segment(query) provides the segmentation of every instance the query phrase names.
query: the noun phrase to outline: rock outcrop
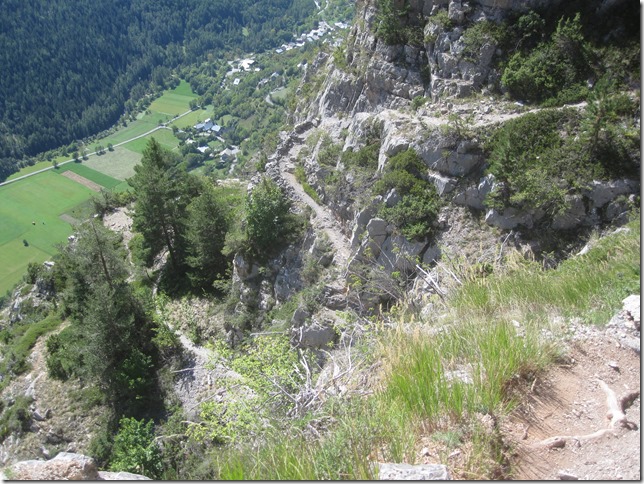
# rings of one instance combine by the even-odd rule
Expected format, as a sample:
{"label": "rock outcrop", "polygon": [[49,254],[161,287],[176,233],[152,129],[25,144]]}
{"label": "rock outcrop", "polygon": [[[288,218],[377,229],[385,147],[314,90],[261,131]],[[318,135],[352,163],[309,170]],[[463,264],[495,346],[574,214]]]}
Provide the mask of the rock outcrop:
{"label": "rock outcrop", "polygon": [[411,480],[415,481],[430,480],[450,480],[450,476],[447,467],[439,464],[417,465],[389,463],[381,463],[378,467],[378,476],[379,480]]}
{"label": "rock outcrop", "polygon": [[111,472],[99,471],[95,461],[90,457],[80,454],[63,452],[50,460],[32,460],[17,462],[5,470],[2,479],[17,480],[47,481],[56,480],[151,480],[147,477],[127,472]]}

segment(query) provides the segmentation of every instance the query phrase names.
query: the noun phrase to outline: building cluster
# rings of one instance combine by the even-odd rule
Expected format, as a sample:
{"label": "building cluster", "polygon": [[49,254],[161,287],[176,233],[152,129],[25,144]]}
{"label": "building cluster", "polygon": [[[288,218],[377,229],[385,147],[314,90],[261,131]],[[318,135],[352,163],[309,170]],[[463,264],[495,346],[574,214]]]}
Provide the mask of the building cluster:
{"label": "building cluster", "polygon": [[[317,29],[313,29],[307,33],[303,33],[292,41],[281,46],[274,51],[279,54],[297,47],[303,47],[308,42],[313,42],[319,40],[338,29],[343,30],[349,27],[349,25],[343,22],[335,22],[334,26],[329,25],[326,21],[320,21]],[[338,42],[339,38],[335,41]]]}

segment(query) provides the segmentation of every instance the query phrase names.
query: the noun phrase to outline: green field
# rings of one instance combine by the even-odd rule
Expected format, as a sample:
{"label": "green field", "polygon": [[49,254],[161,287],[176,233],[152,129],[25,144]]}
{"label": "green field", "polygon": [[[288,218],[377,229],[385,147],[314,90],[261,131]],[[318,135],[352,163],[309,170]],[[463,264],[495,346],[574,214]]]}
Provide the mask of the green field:
{"label": "green field", "polygon": [[22,278],[29,262],[43,262],[56,252],[55,244],[63,243],[72,232],[72,226],[61,219],[60,215],[70,212],[90,198],[95,193],[82,185],[52,171],[48,171],[0,188],[0,257],[0,294],[3,294]]}
{"label": "green field", "polygon": [[46,161],[42,161],[44,162],[39,162],[31,166],[25,167],[20,170],[20,171],[13,174],[6,179],[11,180],[27,174],[33,173],[39,170],[52,167],[52,162]]}
{"label": "green field", "polygon": [[82,164],[95,170],[118,180],[123,181],[134,175],[134,166],[140,162],[141,158],[141,154],[128,149],[124,146],[115,147],[113,152],[108,151],[104,155],[88,157],[90,158]]}
{"label": "green field", "polygon": [[123,145],[126,148],[131,151],[141,154],[146,147],[150,138],[154,138],[160,145],[168,149],[172,150],[178,146],[179,142],[170,129],[161,129],[145,137],[137,139]]}
{"label": "green field", "polygon": [[180,129],[184,129],[195,125],[201,122],[205,121],[205,119],[212,118],[214,111],[213,106],[211,105],[204,109],[199,109],[195,110],[183,117],[173,122],[170,126],[176,126]]}
{"label": "green field", "polygon": [[111,189],[120,184],[121,181],[93,169],[83,164],[77,163],[69,163],[54,171],[57,173],[61,174],[67,171],[71,171],[91,181],[100,185],[105,188]]}
{"label": "green field", "polygon": [[[59,174],[71,170],[100,185],[117,192],[129,189],[125,180],[134,174],[134,166],[140,162],[141,154],[150,138],[154,137],[161,145],[169,149],[176,149],[179,142],[170,129],[159,129],[149,135],[116,147],[100,156],[92,155],[81,163],[67,163],[56,170],[52,170],[0,187],[0,294],[3,294],[22,278],[29,262],[44,262],[56,252],[55,245],[64,242],[73,230],[69,221],[86,217],[90,210],[88,203],[94,192],[80,184]],[[149,112],[107,137],[93,142],[87,148],[92,152],[96,145],[119,144],[157,128],[160,122],[167,122],[176,115],[188,111],[190,101],[196,97],[187,82],[182,81],[177,88],[167,91],[150,105]],[[51,162],[42,162],[13,174],[11,179],[45,168],[53,167]],[[205,109],[189,113],[186,117],[199,116]],[[59,163],[67,160],[58,157]]]}

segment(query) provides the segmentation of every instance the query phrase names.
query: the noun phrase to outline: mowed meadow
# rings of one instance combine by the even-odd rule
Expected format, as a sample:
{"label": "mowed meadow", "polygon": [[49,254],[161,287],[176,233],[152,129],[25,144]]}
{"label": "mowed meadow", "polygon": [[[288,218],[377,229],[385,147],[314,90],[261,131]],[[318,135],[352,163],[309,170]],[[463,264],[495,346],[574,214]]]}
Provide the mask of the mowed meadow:
{"label": "mowed meadow", "polygon": [[[129,189],[126,180],[134,174],[134,168],[140,161],[142,153],[151,136],[167,149],[176,150],[179,142],[169,127],[159,127],[176,116],[189,111],[189,102],[197,96],[192,92],[188,83],[182,81],[175,89],[167,91],[150,105],[147,111],[126,126],[119,128],[114,134],[86,146],[91,153],[98,144],[106,148],[109,142],[114,146],[112,151],[106,150],[102,155],[90,155],[81,162],[65,163],[54,169],[48,162],[25,168],[8,179],[11,180],[46,167],[52,169],[0,187],[0,297],[12,289],[15,284],[21,280],[30,262],[41,263],[49,259],[56,253],[58,244],[65,243],[68,236],[72,234],[74,224],[91,214],[90,199],[102,188],[115,191],[123,191]],[[197,110],[187,114],[191,121],[207,118],[207,110]],[[57,162],[62,163],[68,160],[60,158]],[[156,128],[160,128],[152,133],[144,134]]]}

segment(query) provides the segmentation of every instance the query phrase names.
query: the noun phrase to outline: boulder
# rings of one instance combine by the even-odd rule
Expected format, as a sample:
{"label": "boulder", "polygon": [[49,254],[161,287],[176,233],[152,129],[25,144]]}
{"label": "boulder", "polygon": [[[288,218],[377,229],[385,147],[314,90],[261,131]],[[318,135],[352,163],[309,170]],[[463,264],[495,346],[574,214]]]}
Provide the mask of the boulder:
{"label": "boulder", "polygon": [[401,199],[400,195],[397,192],[395,188],[392,188],[386,195],[384,199],[384,202],[387,207],[392,207],[398,203]]}
{"label": "boulder", "polygon": [[255,277],[259,274],[259,265],[248,262],[241,254],[236,254],[233,260],[234,271],[238,278],[242,280],[246,280]]}
{"label": "boulder", "polygon": [[324,348],[336,340],[338,336],[333,326],[332,322],[328,321],[321,322],[319,321],[313,321],[313,323],[311,324],[292,329],[292,340],[295,345],[302,348]]}
{"label": "boulder", "polygon": [[295,311],[292,317],[291,322],[294,327],[298,327],[302,326],[307,319],[311,317],[311,313],[302,307],[298,307]]}
{"label": "boulder", "polygon": [[572,197],[567,197],[568,207],[564,212],[554,217],[552,225],[553,228],[559,230],[564,230],[571,229],[581,224],[586,216],[586,211],[582,196],[570,196]]}
{"label": "boulder", "polygon": [[122,481],[145,480],[151,480],[150,478],[140,475],[127,472],[115,472],[99,471],[99,480],[117,480]]}
{"label": "boulder", "polygon": [[359,246],[361,237],[364,232],[365,228],[368,223],[376,214],[378,205],[382,199],[380,196],[375,198],[374,202],[356,214],[353,225],[353,228],[351,240],[351,247],[355,248]]}
{"label": "boulder", "polygon": [[387,231],[388,224],[384,219],[374,218],[369,221],[366,228],[368,235],[368,247],[374,258],[378,256],[385,241],[388,235],[388,229]]}
{"label": "boulder", "polygon": [[458,193],[454,198],[453,202],[458,205],[465,205],[478,210],[482,210],[485,208],[484,203],[487,196],[494,188],[495,184],[493,175],[489,174],[482,178],[476,186],[469,187],[463,192]]}
{"label": "boulder", "polygon": [[95,462],[92,458],[79,454],[62,452],[52,459],[47,461],[37,460],[31,460],[19,462],[10,467],[8,474],[15,480],[100,480],[97,467]]}
{"label": "boulder", "polygon": [[407,240],[403,235],[389,236],[381,246],[381,252],[377,259],[377,263],[382,266],[388,271],[397,271],[410,272],[414,270],[418,256],[423,253],[423,251],[427,245],[427,241],[416,242]]}
{"label": "boulder", "polygon": [[620,179],[622,180],[602,181],[593,180],[585,191],[585,195],[592,200],[594,207],[601,207],[610,201],[621,195],[631,194],[637,192],[639,183],[637,181],[626,179]]}
{"label": "boulder", "polygon": [[523,225],[529,228],[531,228],[533,224],[533,217],[529,214],[510,207],[500,212],[495,209],[488,210],[485,217],[485,222],[489,225],[497,227],[503,230],[509,230],[514,228],[519,225]]}
{"label": "boulder", "polygon": [[454,179],[437,174],[429,174],[429,179],[434,185],[436,189],[439,196],[442,196],[449,193],[454,190],[455,186],[455,181]]}
{"label": "boulder", "polygon": [[427,480],[451,480],[446,465],[437,464],[417,465],[390,463],[380,463],[378,467],[378,476],[379,480],[412,480],[416,481]]}

